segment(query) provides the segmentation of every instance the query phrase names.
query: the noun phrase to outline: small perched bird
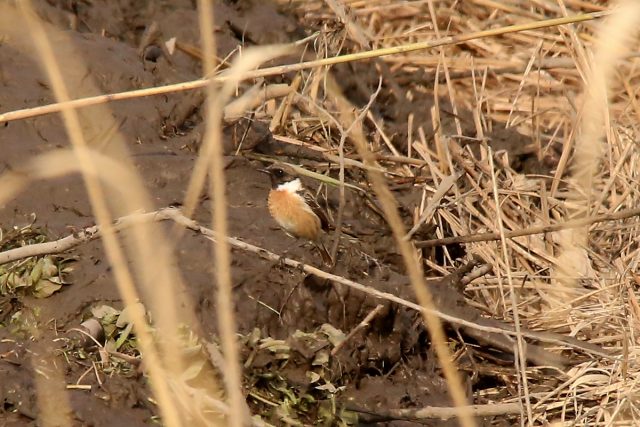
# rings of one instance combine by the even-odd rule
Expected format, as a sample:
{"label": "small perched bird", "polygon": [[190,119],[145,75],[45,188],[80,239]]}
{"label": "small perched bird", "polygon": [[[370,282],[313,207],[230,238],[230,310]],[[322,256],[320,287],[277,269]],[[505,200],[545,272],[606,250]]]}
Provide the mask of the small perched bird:
{"label": "small perched bird", "polygon": [[259,171],[269,174],[272,186],[268,198],[268,206],[270,214],[283,230],[292,236],[305,239],[315,243],[321,253],[324,262],[332,263],[331,257],[321,241],[322,236],[329,227],[329,222],[324,211],[319,205],[312,193],[303,186],[302,182],[293,168],[284,164],[277,163]]}

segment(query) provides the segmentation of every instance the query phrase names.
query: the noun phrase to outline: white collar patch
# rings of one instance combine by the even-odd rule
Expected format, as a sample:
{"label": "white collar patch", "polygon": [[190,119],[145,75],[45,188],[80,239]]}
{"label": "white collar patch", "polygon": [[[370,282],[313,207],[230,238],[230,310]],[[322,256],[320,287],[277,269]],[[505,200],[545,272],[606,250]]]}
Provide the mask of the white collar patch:
{"label": "white collar patch", "polygon": [[303,189],[302,184],[299,178],[290,181],[279,185],[278,184],[277,190],[284,191],[291,193],[296,193],[302,190]]}

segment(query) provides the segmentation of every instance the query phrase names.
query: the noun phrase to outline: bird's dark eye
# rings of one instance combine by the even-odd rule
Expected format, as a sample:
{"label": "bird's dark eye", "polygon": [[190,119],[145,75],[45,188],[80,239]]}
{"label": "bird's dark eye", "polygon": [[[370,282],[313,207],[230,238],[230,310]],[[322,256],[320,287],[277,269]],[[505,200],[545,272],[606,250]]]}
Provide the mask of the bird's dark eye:
{"label": "bird's dark eye", "polygon": [[274,172],[275,176],[280,178],[284,176],[284,171],[281,169],[275,169]]}

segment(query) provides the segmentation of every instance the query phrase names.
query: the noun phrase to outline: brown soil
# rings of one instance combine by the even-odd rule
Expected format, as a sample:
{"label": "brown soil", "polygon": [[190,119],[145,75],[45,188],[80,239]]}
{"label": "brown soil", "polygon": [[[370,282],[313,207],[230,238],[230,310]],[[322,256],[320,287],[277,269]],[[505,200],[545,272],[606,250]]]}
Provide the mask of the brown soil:
{"label": "brown soil", "polygon": [[[62,29],[69,29],[76,53],[86,61],[88,73],[105,93],[191,80],[199,76],[201,63],[183,52],[154,62],[141,60],[137,47],[145,27],[156,21],[162,40],[175,36],[182,42],[198,46],[197,15],[193,1],[151,2],[124,0],[105,2],[75,2],[72,10],[65,0],[36,1],[41,18]],[[379,303],[361,295],[304,279],[304,275],[234,251],[233,268],[238,329],[244,335],[259,327],[261,336],[287,340],[294,351],[290,362],[284,367],[272,356],[260,354],[245,372],[247,382],[259,385],[261,374],[276,373],[291,387],[314,394],[305,377],[318,350],[290,337],[298,330],[311,333],[327,322],[346,333]],[[424,331],[413,312],[387,306],[368,332],[355,338],[331,362],[327,379],[346,389],[338,395],[338,406],[371,410],[451,404],[446,387]],[[202,123],[196,94],[173,94],[117,103],[111,108],[157,208],[182,201],[202,133]],[[121,309],[120,299],[100,242],[93,242],[71,252],[78,260],[69,279],[72,284],[48,298],[36,299],[20,295],[10,301],[11,310],[37,313],[38,343],[52,343],[57,334],[81,323],[92,306],[107,304]],[[256,169],[261,164],[238,156],[228,166],[230,234],[273,251],[314,263],[317,253],[284,235],[267,214],[266,197],[270,185]],[[35,213],[37,225],[46,229],[51,237],[66,236],[72,228],[93,224],[92,212],[82,181],[76,176],[36,183],[0,210],[0,223],[4,229],[28,223]],[[76,425],[146,425],[158,411],[148,400],[150,393],[145,376],[134,373],[105,377],[101,386],[91,374],[82,380],[93,389],[68,391]],[[361,232],[360,246],[344,245],[337,273],[372,286],[380,286],[411,299],[411,292],[389,234],[374,214],[346,220]],[[220,57],[224,57],[240,43],[263,44],[295,39],[304,34],[295,19],[266,2],[227,2],[216,2],[217,41]],[[37,413],[31,357],[35,357],[33,340],[0,326],[0,416],[2,425],[32,425]],[[7,43],[0,45],[0,108],[2,112],[50,103],[54,100],[43,73],[27,53]],[[1,125],[2,171],[17,169],[29,157],[68,145],[64,129],[56,114]],[[208,337],[215,335],[210,242],[197,235],[186,234],[177,245],[177,260]],[[401,133],[411,108],[425,110],[418,99],[415,106],[389,98],[378,103],[375,113],[396,124]],[[64,359],[59,348],[54,352],[68,384],[75,384],[88,367],[86,361]],[[403,189],[396,192],[403,205],[414,207],[418,197]],[[269,407],[249,396],[247,401],[256,413],[268,414]],[[496,134],[492,139],[522,145],[520,136]],[[346,215],[363,210],[362,201],[353,196]],[[207,223],[210,216],[206,204],[201,204],[195,218]],[[358,104],[357,90],[346,84],[345,88]],[[378,79],[374,76],[360,83],[373,87]],[[318,409],[314,409],[303,421],[312,423]],[[519,158],[527,154],[505,144]],[[344,67],[338,72],[346,75],[355,71]],[[355,69],[366,69],[367,64],[355,64]],[[242,357],[249,357],[250,349],[246,347]],[[363,251],[377,258],[363,258]],[[470,392],[475,385],[467,378]],[[440,421],[428,425],[449,425]]]}

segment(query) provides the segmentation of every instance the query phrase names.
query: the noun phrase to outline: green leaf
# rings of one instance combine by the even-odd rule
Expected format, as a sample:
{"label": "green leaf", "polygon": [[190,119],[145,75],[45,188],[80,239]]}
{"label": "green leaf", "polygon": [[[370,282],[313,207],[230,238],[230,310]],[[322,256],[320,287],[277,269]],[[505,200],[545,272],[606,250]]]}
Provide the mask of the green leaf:
{"label": "green leaf", "polygon": [[115,344],[117,350],[126,342],[133,328],[133,323],[128,323],[124,329],[120,334]]}
{"label": "green leaf", "polygon": [[40,280],[43,276],[44,261],[43,259],[39,259],[35,264],[32,269],[29,276],[30,279],[30,283],[36,283],[40,281]]}
{"label": "green leaf", "polygon": [[58,267],[55,265],[51,256],[47,256],[41,260],[42,262],[42,277],[48,279],[50,278],[58,275]]}
{"label": "green leaf", "polygon": [[50,296],[57,291],[62,287],[62,285],[51,281],[46,279],[41,279],[43,280],[38,281],[35,286],[33,290],[33,295],[37,298],[46,298]]}

